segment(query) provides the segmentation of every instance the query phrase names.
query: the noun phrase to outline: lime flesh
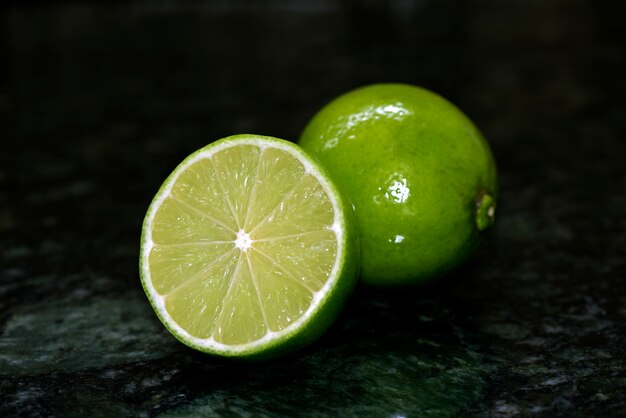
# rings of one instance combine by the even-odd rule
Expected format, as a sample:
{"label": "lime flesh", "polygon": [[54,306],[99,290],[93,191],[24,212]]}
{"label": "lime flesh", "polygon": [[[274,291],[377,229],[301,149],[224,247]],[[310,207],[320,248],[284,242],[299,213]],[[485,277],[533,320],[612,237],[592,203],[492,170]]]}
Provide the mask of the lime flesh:
{"label": "lime flesh", "polygon": [[179,165],[162,186],[152,203],[144,221],[141,256],[141,275],[144,288],[157,314],[172,333],[184,343],[202,351],[230,357],[271,357],[307,344],[315,339],[330,325],[354,284],[358,267],[358,245],[351,215],[340,194],[321,168],[293,144],[273,138],[253,135],[239,135],[218,141],[194,153]]}
{"label": "lime flesh", "polygon": [[340,96],[319,111],[306,126],[299,141],[300,145],[329,169],[338,185],[354,204],[357,223],[361,234],[362,280],[375,286],[420,284],[446,273],[467,259],[476,249],[482,232],[494,222],[497,194],[497,175],[494,159],[487,143],[473,123],[456,107],[441,97],[425,89],[403,84],[378,84],[360,88]]}

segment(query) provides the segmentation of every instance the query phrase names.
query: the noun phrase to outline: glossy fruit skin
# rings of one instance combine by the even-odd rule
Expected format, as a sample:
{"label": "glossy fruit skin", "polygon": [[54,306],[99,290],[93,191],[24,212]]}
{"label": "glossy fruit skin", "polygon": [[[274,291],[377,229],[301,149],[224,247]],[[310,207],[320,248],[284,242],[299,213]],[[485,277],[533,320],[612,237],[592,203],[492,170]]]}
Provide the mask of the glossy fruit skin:
{"label": "glossy fruit skin", "polygon": [[[299,144],[328,168],[335,181],[353,204],[361,237],[361,280],[368,284],[386,286],[421,284],[446,273],[467,259],[476,250],[483,230],[492,223],[498,191],[496,165],[488,144],[475,126],[459,109],[443,98],[425,89],[405,84],[376,84],[357,89],[338,97],[319,111],[303,130]],[[480,206],[489,203],[489,208]]]}

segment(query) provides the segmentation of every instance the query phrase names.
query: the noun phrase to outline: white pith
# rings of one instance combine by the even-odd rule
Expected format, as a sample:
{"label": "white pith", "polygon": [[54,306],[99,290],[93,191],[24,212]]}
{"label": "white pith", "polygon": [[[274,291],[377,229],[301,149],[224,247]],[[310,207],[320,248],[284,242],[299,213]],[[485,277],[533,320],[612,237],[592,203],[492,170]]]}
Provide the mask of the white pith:
{"label": "white pith", "polygon": [[[194,153],[183,162],[166,181],[150,206],[144,226],[141,257],[142,281],[154,307],[167,327],[187,343],[216,353],[235,354],[245,352],[253,352],[273,342],[297,331],[317,311],[329,292],[335,285],[345,256],[344,239],[345,220],[335,190],[317,168],[308,161],[296,147],[283,143],[253,137],[249,139],[239,139],[235,141],[225,141]],[[152,238],[152,223],[156,213],[163,202],[169,195],[180,174],[184,172],[186,168],[202,159],[212,158],[213,155],[227,148],[242,145],[254,145],[259,147],[262,151],[266,148],[276,148],[291,154],[303,165],[307,174],[312,174],[319,182],[331,202],[335,220],[329,229],[335,233],[338,245],[336,257],[328,278],[322,288],[315,292],[308,308],[297,320],[279,331],[268,330],[261,338],[249,343],[236,345],[223,344],[215,340],[212,336],[204,339],[195,337],[190,334],[173,320],[165,307],[164,297],[157,292],[152,283],[148,260],[149,255],[154,245]],[[233,244],[243,252],[247,251],[253,243],[247,232],[242,229],[238,232]]]}

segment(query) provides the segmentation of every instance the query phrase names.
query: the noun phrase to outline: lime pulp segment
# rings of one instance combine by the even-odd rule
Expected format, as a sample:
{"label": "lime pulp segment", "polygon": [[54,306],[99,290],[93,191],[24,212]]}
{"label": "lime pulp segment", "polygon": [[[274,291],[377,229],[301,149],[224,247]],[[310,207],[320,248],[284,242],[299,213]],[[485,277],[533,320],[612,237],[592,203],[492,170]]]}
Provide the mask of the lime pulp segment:
{"label": "lime pulp segment", "polygon": [[231,352],[250,350],[297,331],[315,312],[328,291],[334,286],[343,257],[344,219],[334,192],[324,176],[292,145],[273,139],[249,136],[248,140],[222,141],[204,148],[187,158],[166,181],[152,203],[145,220],[142,241],[142,280],[147,293],[162,321],[183,342],[206,351]]}

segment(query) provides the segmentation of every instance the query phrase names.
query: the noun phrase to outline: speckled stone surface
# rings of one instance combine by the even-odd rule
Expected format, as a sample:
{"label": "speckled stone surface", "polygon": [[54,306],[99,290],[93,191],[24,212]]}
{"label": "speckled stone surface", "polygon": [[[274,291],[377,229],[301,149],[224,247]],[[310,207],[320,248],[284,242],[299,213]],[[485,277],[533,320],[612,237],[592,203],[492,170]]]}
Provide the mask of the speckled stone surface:
{"label": "speckled stone surface", "polygon": [[[237,2],[64,2],[57,5],[23,2],[0,6],[0,417],[237,416],[513,417],[517,416],[620,417],[626,412],[626,119],[626,35],[615,2],[583,0],[510,1],[474,0],[333,2],[329,1]],[[377,81],[402,81],[425,86],[447,96],[475,120],[491,143],[501,174],[501,202],[496,226],[472,261],[439,283],[412,291],[386,292],[358,288],[338,321],[318,343],[279,361],[257,364],[226,363],[189,350],[168,334],[152,312],[138,280],[138,244],[142,217],[159,184],[184,156],[211,141],[230,134],[248,132],[295,139],[310,116],[329,99],[356,86]]]}

